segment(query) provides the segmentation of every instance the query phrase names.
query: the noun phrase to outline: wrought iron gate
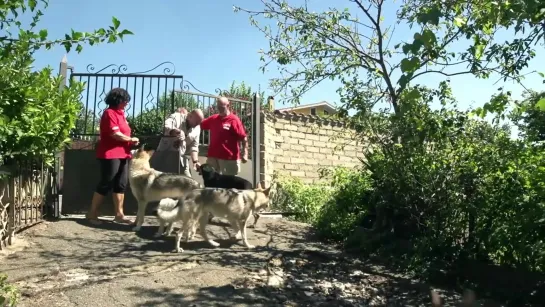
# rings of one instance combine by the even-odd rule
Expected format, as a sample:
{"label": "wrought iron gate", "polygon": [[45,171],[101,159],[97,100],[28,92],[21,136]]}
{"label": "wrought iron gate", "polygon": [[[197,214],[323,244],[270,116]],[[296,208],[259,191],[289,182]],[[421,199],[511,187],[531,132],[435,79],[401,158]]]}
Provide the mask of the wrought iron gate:
{"label": "wrought iron gate", "polygon": [[[196,108],[202,109],[206,117],[216,112],[215,102],[222,90],[216,89],[216,95],[208,94],[197,89],[181,75],[176,75],[174,63],[164,62],[149,70],[136,73],[128,73],[126,65],[111,64],[97,71],[93,65],[89,65],[85,73],[72,72],[70,76],[71,81],[85,82],[85,89],[80,97],[82,108],[72,134],[72,143],[64,152],[62,180],[62,214],[82,213],[87,210],[99,176],[94,150],[98,140],[98,123],[106,106],[104,100],[109,90],[116,87],[126,88],[132,99],[125,111],[134,136],[153,147],[158,145],[163,129],[164,120],[179,108],[184,107],[189,110]],[[259,177],[259,139],[259,103],[253,103],[258,97],[254,95],[253,101],[249,101],[230,98],[232,109],[243,121],[250,139],[250,163],[244,164],[240,175],[257,184]],[[199,159],[204,160],[208,149],[209,136],[207,130],[201,133],[201,144],[199,152]],[[125,199],[125,213],[135,214],[137,206],[134,197],[128,192]],[[102,207],[105,214],[113,213],[110,197]],[[194,179],[201,180],[196,173]],[[173,173],[178,170],[173,165]],[[67,70],[69,66],[65,65],[63,69]],[[64,70],[64,76],[69,75]],[[63,67],[61,63],[61,75]]]}

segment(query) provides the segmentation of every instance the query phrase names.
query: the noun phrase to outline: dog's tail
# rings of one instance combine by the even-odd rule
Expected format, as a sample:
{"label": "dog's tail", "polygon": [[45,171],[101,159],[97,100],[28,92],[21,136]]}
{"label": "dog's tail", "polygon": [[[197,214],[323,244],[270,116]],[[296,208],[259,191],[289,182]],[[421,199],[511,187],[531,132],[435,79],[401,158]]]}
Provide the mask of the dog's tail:
{"label": "dog's tail", "polygon": [[180,209],[179,202],[182,200],[177,199],[165,198],[160,201],[157,210],[157,216],[162,220],[166,221],[170,221],[175,220],[177,216]]}

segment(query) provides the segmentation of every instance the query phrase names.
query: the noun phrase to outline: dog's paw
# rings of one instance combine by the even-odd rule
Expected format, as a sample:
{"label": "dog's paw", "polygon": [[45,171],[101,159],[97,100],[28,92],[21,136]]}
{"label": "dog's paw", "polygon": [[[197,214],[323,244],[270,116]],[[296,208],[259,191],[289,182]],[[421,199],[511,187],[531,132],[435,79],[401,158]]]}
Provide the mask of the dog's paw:
{"label": "dog's paw", "polygon": [[256,247],[253,245],[248,244],[247,243],[246,248],[250,249],[254,249]]}
{"label": "dog's paw", "polygon": [[241,240],[242,238],[242,234],[240,231],[236,233],[232,238],[235,240]]}
{"label": "dog's paw", "polygon": [[141,226],[136,226],[131,229],[136,232],[137,232],[141,230]]}
{"label": "dog's paw", "polygon": [[183,248],[179,247],[175,249],[174,248],[173,253],[182,253],[184,252]]}
{"label": "dog's paw", "polygon": [[220,243],[213,241],[208,241],[211,246],[214,247],[219,247],[220,245]]}

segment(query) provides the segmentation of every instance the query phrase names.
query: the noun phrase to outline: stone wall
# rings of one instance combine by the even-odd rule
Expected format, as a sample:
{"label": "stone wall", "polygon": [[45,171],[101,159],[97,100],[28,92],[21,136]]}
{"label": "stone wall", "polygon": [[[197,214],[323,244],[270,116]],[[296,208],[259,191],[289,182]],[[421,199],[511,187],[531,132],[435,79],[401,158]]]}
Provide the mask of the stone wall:
{"label": "stone wall", "polygon": [[363,158],[363,152],[354,135],[354,131],[348,128],[344,122],[331,120],[314,116],[288,112],[277,112],[263,112],[261,119],[261,180],[265,180],[267,186],[270,183],[275,172],[286,174],[302,179],[306,183],[313,183],[319,180],[319,169],[324,167],[337,166],[353,167],[362,164],[358,158]]}

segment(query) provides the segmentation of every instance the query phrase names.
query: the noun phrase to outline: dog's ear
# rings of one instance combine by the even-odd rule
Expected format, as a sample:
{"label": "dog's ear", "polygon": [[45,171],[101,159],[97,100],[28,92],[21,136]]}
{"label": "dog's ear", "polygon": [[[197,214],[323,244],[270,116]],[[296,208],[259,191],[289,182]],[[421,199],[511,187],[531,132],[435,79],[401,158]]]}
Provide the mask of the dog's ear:
{"label": "dog's ear", "polygon": [[263,193],[267,196],[269,196],[271,188],[270,186],[269,188],[268,188],[264,190],[263,189]]}
{"label": "dog's ear", "polygon": [[257,190],[263,190],[263,188],[261,184],[261,182],[258,182],[257,186],[256,187]]}

